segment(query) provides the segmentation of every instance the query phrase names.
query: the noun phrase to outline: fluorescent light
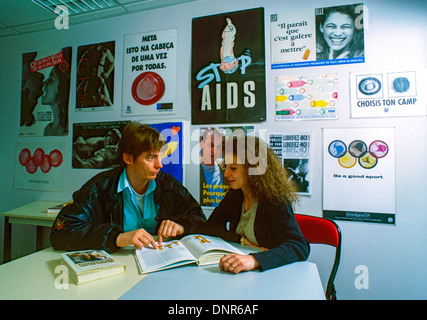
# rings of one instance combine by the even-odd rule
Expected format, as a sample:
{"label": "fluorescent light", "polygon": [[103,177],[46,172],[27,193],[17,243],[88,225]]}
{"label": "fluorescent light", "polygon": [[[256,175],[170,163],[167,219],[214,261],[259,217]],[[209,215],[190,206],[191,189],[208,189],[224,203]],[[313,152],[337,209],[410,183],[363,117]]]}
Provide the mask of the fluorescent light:
{"label": "fluorescent light", "polygon": [[107,0],[109,1],[103,0],[30,0],[33,2],[47,10],[55,13],[55,8],[60,5],[66,6],[69,10],[69,15],[77,15],[83,13],[93,12],[101,10],[108,8],[117,7],[120,5],[113,0]]}

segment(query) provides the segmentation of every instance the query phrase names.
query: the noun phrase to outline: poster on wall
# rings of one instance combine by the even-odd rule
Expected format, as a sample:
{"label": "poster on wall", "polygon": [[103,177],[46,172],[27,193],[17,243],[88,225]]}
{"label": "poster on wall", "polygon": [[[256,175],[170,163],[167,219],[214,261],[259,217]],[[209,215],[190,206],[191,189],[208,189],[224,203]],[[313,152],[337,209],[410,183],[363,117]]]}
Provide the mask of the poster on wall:
{"label": "poster on wall", "polygon": [[164,30],[127,35],[124,38],[124,56],[123,69],[122,116],[144,115],[175,114],[176,86],[176,67],[177,59],[176,55],[177,47],[177,29],[168,29]]}
{"label": "poster on wall", "polygon": [[276,13],[270,16],[271,53],[272,69],[304,67],[357,63],[361,63],[365,61],[363,16],[365,11],[362,3],[356,4],[318,8],[296,12]]}
{"label": "poster on wall", "polygon": [[77,70],[76,93],[76,111],[82,111],[105,110],[112,109],[114,102],[114,78],[115,56],[115,41],[110,41],[101,43],[79,46],[77,50]]}
{"label": "poster on wall", "polygon": [[[109,122],[101,122],[77,123],[73,124],[72,167],[78,169],[104,169],[113,167],[121,164],[121,160],[118,155],[118,144],[122,136],[123,128],[131,121],[111,121]],[[161,170],[170,174],[182,183],[184,178],[183,165],[184,149],[183,138],[185,130],[184,122],[180,121],[168,122],[156,122],[139,120],[138,122],[152,127],[161,133],[166,143],[161,152],[161,159],[163,166]]]}
{"label": "poster on wall", "polygon": [[46,142],[24,141],[20,141],[16,143],[15,167],[14,188],[19,189],[24,189],[46,191],[63,191],[65,178],[65,166],[63,162],[66,148],[65,142]]}
{"label": "poster on wall", "polygon": [[323,129],[323,216],[336,220],[389,224],[396,225],[395,215],[396,211],[395,194],[395,128],[348,128],[342,129]]}
{"label": "poster on wall", "polygon": [[273,133],[269,133],[269,145],[271,149],[275,151],[281,161],[282,166],[288,170],[290,176],[290,180],[294,182],[298,189],[298,193],[304,195],[311,195],[310,184],[311,179],[310,174],[310,150],[311,132],[275,132]]}
{"label": "poster on wall", "polygon": [[426,116],[426,69],[421,68],[419,69],[395,70],[364,72],[350,72],[351,100],[351,117],[356,118],[406,116]]}
{"label": "poster on wall", "polygon": [[238,123],[259,122],[266,121],[265,61],[264,22],[264,8],[257,8],[249,10],[233,12],[209,16],[194,18],[192,24],[192,70],[191,74],[192,98],[192,124]]}
{"label": "poster on wall", "polygon": [[161,161],[163,165],[161,171],[168,173],[175,177],[179,182],[184,183],[184,157],[185,153],[184,144],[185,135],[188,129],[186,127],[186,122],[182,121],[160,122],[156,122],[138,121],[141,123],[147,124],[155,129],[162,135],[165,140],[165,144],[161,151]]}
{"label": "poster on wall", "polygon": [[323,74],[325,75],[303,76],[280,76],[275,78],[276,114],[276,121],[289,120],[307,120],[330,119],[338,119],[338,74]]}
{"label": "poster on wall", "polygon": [[63,136],[68,134],[68,116],[69,106],[70,84],[71,56],[73,51],[70,47],[26,53],[23,54],[22,67],[21,110],[19,136]]}
{"label": "poster on wall", "polygon": [[113,121],[109,122],[100,122],[78,123],[73,124],[72,168],[83,169],[103,169],[112,167],[120,164],[121,162],[117,155],[119,141],[122,135],[123,127],[131,121]]}
{"label": "poster on wall", "polygon": [[226,194],[230,187],[226,178],[224,177],[225,163],[223,151],[225,147],[225,139],[233,135],[239,136],[253,133],[254,126],[241,126],[239,127],[210,127],[200,128],[200,203],[202,206],[213,207],[217,207]]}

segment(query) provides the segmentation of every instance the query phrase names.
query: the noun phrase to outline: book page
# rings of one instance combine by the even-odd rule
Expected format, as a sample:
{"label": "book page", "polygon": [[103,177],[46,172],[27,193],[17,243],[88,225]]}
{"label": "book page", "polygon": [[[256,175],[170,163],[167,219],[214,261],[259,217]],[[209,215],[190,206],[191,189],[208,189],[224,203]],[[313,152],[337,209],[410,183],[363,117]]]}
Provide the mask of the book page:
{"label": "book page", "polygon": [[159,249],[155,249],[151,246],[140,249],[136,249],[136,257],[142,273],[158,270],[179,262],[186,261],[195,261],[195,259],[192,255],[184,246],[180,241],[171,241],[169,242],[163,242],[163,244],[159,246]]}
{"label": "book page", "polygon": [[214,237],[205,235],[194,235],[190,235],[185,237],[180,240],[194,256],[199,260],[201,256],[209,251],[231,252],[240,254],[244,254],[242,252],[222,239],[218,237]]}

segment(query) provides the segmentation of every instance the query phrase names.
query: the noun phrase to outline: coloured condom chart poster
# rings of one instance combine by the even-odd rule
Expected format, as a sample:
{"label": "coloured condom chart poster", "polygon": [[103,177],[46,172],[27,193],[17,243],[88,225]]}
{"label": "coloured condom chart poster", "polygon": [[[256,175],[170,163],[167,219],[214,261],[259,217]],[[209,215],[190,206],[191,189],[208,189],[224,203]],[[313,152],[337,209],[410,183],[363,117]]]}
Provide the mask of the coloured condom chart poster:
{"label": "coloured condom chart poster", "polygon": [[264,8],[257,8],[249,10],[226,13],[217,15],[194,18],[192,24],[192,124],[235,123],[261,122],[266,120],[265,56],[264,27]]}
{"label": "coloured condom chart poster", "polygon": [[176,67],[177,29],[168,29],[164,30],[128,35],[124,36],[123,89],[123,93],[122,116],[137,115],[175,114],[176,84]]}
{"label": "coloured condom chart poster", "polygon": [[328,119],[338,119],[338,74],[324,74],[326,75],[304,76],[280,76],[275,79],[276,111],[276,121],[287,120],[305,120]]}
{"label": "coloured condom chart poster", "polygon": [[25,53],[23,54],[22,71],[21,104],[21,112],[19,136],[63,136],[68,134],[68,120],[70,85],[71,63],[72,47],[61,48]]}
{"label": "coloured condom chart poster", "polygon": [[311,9],[297,12],[275,13],[270,16],[272,69],[302,67],[307,67],[354,63],[361,63],[365,62],[363,15],[364,7],[362,3],[356,4]]}
{"label": "coloured condom chart poster", "polygon": [[363,72],[353,72],[350,74],[351,96],[351,115],[353,118],[374,117],[413,116],[426,116],[426,68],[419,68],[421,69],[396,70]]}
{"label": "coloured condom chart poster", "polygon": [[25,141],[16,142],[16,144],[14,188],[23,189],[49,191],[63,191],[65,183],[65,166],[63,162],[66,148],[65,142],[47,142]]}
{"label": "coloured condom chart poster", "polygon": [[339,220],[391,224],[395,224],[395,128],[348,128],[342,129],[323,129],[323,166],[323,217]]}

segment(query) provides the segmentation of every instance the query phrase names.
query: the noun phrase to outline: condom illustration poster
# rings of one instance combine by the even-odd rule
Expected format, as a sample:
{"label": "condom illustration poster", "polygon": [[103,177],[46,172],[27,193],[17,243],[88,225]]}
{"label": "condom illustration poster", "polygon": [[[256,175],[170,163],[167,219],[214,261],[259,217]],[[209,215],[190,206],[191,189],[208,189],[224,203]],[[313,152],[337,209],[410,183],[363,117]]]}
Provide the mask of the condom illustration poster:
{"label": "condom illustration poster", "polygon": [[318,8],[295,12],[275,13],[270,15],[271,69],[320,66],[355,63],[361,63],[365,62],[364,37],[364,7],[362,3],[356,4]]}
{"label": "condom illustration poster", "polygon": [[123,86],[122,99],[122,116],[143,115],[156,115],[175,114],[176,87],[177,39],[177,29],[168,29],[163,30],[127,35],[124,38]]}
{"label": "condom illustration poster", "polygon": [[107,110],[112,109],[114,102],[114,80],[115,58],[115,41],[110,41],[101,43],[79,46],[77,50],[77,70],[76,93],[76,111],[84,111]]}
{"label": "condom illustration poster", "polygon": [[338,74],[325,74],[323,75],[297,76],[280,76],[275,78],[275,91],[276,121],[289,120],[307,120],[330,119],[338,119]]}
{"label": "condom illustration poster", "polygon": [[289,174],[289,179],[295,183],[298,189],[298,193],[302,195],[311,195],[310,184],[311,179],[310,170],[310,162],[311,136],[311,132],[275,132],[273,133],[269,133],[269,146],[277,155],[280,160],[283,167],[286,168]]}
{"label": "condom illustration poster", "polygon": [[395,180],[395,128],[335,128],[331,129],[323,129],[323,216],[337,220],[388,224],[396,225]]}
{"label": "condom illustration poster", "polygon": [[17,189],[22,189],[46,191],[63,191],[65,183],[65,166],[63,161],[65,158],[66,143],[62,142],[48,142],[26,141],[20,141],[16,143],[15,170],[14,183],[13,187]]}
{"label": "condom illustration poster", "polygon": [[191,75],[192,97],[192,124],[199,124],[238,123],[261,122],[266,120],[265,58],[264,13],[263,7],[249,10],[225,13],[216,15],[194,18],[192,22],[192,70]]}
{"label": "condom illustration poster", "polygon": [[66,47],[33,52],[24,53],[22,63],[21,111],[19,136],[63,136],[68,134],[69,127],[68,120],[69,107],[71,63],[72,47]]}
{"label": "condom illustration poster", "polygon": [[420,69],[397,70],[362,72],[350,72],[351,98],[351,116],[355,118],[409,116],[426,116],[426,68],[418,68]]}

